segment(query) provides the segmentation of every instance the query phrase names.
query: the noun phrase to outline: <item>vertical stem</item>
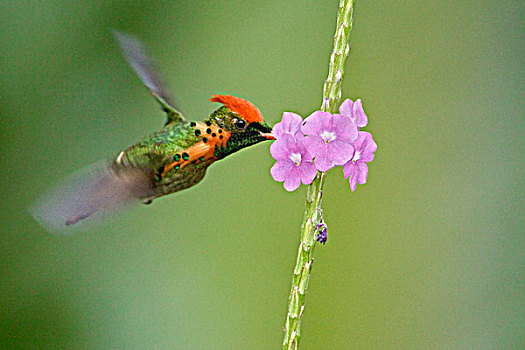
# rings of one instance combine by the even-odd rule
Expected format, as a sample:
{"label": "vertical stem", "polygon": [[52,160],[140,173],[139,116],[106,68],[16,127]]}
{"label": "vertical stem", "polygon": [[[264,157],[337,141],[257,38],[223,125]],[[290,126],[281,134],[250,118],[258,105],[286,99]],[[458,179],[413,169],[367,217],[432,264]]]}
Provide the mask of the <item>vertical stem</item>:
{"label": "vertical stem", "polygon": [[[295,267],[293,273],[292,285],[288,299],[288,311],[285,324],[285,334],[283,342],[283,349],[298,349],[300,337],[300,324],[305,306],[305,295],[310,277],[313,261],[313,249],[316,243],[317,227],[321,218],[321,204],[325,173],[319,173],[307,190],[304,219],[301,228],[301,234]],[[349,50],[348,38],[352,28],[352,23],[354,0],[340,0],[339,5],[333,51],[330,57],[328,76],[324,84],[322,110],[333,113],[338,105],[341,95],[341,85],[344,73],[344,65],[348,56]]]}

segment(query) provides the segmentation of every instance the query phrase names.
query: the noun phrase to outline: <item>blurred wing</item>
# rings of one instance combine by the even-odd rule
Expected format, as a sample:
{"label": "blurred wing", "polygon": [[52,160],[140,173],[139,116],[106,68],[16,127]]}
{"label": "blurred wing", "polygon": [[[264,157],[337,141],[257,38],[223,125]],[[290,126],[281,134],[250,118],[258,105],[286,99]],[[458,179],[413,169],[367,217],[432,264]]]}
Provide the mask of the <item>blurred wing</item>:
{"label": "blurred wing", "polygon": [[50,232],[67,233],[87,229],[102,218],[121,209],[127,204],[153,197],[154,176],[153,172],[145,169],[126,169],[118,168],[106,162],[98,162],[71,175],[60,184],[46,192],[41,198],[36,201],[30,209],[31,213],[38,222]]}
{"label": "blurred wing", "polygon": [[164,111],[168,114],[167,124],[174,122],[184,122],[183,116],[176,108],[165,88],[164,84],[152,59],[149,58],[142,44],[139,40],[132,36],[122,32],[114,30],[113,34],[121,48],[127,60],[142,81],[159,103]]}

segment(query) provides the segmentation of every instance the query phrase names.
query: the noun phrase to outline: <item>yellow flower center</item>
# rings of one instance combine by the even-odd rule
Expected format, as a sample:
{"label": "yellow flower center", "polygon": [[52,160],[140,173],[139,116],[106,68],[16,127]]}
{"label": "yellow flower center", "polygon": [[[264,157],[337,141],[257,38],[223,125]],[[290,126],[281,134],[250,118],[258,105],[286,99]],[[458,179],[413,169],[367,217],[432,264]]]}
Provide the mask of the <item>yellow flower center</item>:
{"label": "yellow flower center", "polygon": [[325,142],[327,144],[336,139],[336,136],[334,132],[330,132],[326,130],[322,132],[320,136]]}
{"label": "yellow flower center", "polygon": [[289,158],[293,161],[296,166],[299,166],[302,158],[300,153],[292,153]]}
{"label": "yellow flower center", "polygon": [[361,152],[357,150],[356,150],[352,159],[352,160],[354,163],[360,159]]}

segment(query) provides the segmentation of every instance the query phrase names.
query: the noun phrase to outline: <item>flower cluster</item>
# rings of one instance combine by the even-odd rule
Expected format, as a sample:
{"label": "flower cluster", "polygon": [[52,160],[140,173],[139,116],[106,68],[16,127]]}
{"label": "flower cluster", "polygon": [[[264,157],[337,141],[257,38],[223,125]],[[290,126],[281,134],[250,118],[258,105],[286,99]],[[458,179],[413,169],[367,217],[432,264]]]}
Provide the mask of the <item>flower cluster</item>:
{"label": "flower cluster", "polygon": [[342,165],[344,177],[349,179],[350,187],[353,192],[356,188],[357,183],[365,184],[368,172],[367,162],[372,161],[377,147],[370,133],[359,130],[367,124],[367,118],[360,99],[353,102],[349,98],[340,105],[339,114],[317,111],[313,113],[303,121],[302,117],[294,113],[284,112],[282,121],[276,124],[273,129],[273,133],[277,141],[272,144],[270,149],[272,157],[277,161],[271,169],[271,174],[275,181],[284,182],[284,188],[288,191],[293,191],[298,188],[301,183],[308,185],[313,181],[318,171],[325,172],[336,166]]}

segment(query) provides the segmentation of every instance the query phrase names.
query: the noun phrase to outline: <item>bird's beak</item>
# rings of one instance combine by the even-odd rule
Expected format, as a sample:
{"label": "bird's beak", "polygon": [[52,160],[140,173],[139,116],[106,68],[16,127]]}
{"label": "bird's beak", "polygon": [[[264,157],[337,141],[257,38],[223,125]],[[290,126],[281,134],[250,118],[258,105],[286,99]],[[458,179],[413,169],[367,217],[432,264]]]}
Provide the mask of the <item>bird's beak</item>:
{"label": "bird's beak", "polygon": [[261,133],[261,137],[265,138],[267,140],[276,140],[275,136],[271,133]]}
{"label": "bird's beak", "polygon": [[275,136],[272,133],[272,127],[265,122],[264,121],[259,124],[257,129],[258,129],[259,132],[261,137],[267,140],[276,140]]}

